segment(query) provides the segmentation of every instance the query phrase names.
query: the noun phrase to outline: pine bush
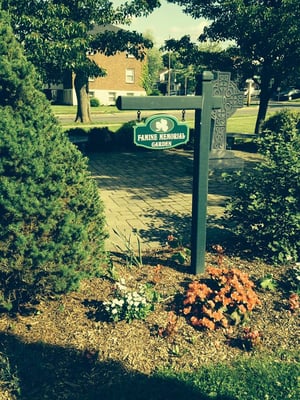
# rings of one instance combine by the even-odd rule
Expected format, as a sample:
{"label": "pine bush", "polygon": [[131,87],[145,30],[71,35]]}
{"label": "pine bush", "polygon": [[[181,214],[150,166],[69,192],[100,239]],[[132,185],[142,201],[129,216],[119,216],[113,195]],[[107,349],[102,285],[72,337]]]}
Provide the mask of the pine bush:
{"label": "pine bush", "polygon": [[17,307],[24,302],[35,300],[41,295],[64,293],[77,288],[82,278],[94,276],[99,272],[104,256],[104,243],[106,235],[103,205],[99,196],[98,190],[88,170],[87,161],[65,135],[51,111],[50,105],[43,94],[39,90],[39,81],[33,66],[26,60],[21,47],[14,37],[7,14],[0,10],[0,190],[0,213],[1,217],[0,240],[0,306],[7,309]]}

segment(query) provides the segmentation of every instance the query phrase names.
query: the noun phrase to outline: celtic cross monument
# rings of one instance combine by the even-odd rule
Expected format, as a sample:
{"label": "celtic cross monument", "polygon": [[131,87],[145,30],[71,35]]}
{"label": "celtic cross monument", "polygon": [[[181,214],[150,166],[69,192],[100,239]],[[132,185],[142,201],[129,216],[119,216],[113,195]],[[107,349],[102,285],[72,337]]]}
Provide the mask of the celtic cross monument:
{"label": "celtic cross monument", "polygon": [[220,71],[214,73],[214,79],[212,82],[212,88],[213,96],[222,96],[222,101],[221,108],[212,110],[211,116],[212,120],[212,133],[210,157],[210,167],[223,167],[230,162],[230,166],[236,166],[238,160],[234,161],[235,158],[232,152],[226,149],[226,126],[228,118],[232,116],[238,108],[243,107],[243,102],[244,98],[243,93],[238,88],[235,83],[230,80],[231,74],[228,72],[218,72]]}

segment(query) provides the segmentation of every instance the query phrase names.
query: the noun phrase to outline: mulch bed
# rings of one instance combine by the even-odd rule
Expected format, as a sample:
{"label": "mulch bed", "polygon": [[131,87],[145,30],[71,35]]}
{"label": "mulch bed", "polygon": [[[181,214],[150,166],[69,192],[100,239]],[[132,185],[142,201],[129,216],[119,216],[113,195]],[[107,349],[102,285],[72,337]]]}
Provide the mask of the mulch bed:
{"label": "mulch bed", "polygon": [[[179,313],[183,294],[195,276],[189,273],[189,266],[178,265],[170,259],[171,251],[163,250],[144,258],[144,267],[130,267],[125,264],[121,256],[116,254],[112,256],[114,268],[119,277],[124,278],[128,286],[135,286],[136,282],[153,284],[162,297],[162,301],[145,321],[136,320],[131,323],[121,322],[108,322],[100,311],[102,302],[108,299],[113,290],[114,282],[106,277],[83,281],[79,291],[49,300],[42,300],[27,314],[11,316],[3,314],[0,318],[0,333],[2,346],[17,364],[23,380],[28,376],[28,381],[23,389],[24,399],[52,398],[61,399],[89,399],[94,397],[85,397],[86,389],[90,392],[101,386],[107,388],[127,377],[138,374],[148,375],[162,368],[171,368],[175,371],[187,370],[192,371],[207,363],[231,362],[241,355],[251,356],[256,352],[272,354],[275,358],[282,357],[291,350],[299,349],[299,313],[289,311],[288,294],[284,288],[284,278],[287,267],[276,267],[257,261],[247,261],[232,257],[225,257],[223,263],[225,267],[234,267],[248,273],[251,279],[257,283],[260,278],[269,274],[280,284],[274,292],[256,288],[262,305],[255,309],[246,325],[261,333],[262,338],[257,348],[248,352],[239,341],[242,327],[233,327],[211,331],[197,330],[188,323],[183,315]],[[167,326],[169,314],[173,309],[178,315],[175,334],[164,337],[160,334]],[[216,265],[216,256],[208,253],[207,260],[209,265]],[[158,264],[162,265],[158,277],[155,267]]]}

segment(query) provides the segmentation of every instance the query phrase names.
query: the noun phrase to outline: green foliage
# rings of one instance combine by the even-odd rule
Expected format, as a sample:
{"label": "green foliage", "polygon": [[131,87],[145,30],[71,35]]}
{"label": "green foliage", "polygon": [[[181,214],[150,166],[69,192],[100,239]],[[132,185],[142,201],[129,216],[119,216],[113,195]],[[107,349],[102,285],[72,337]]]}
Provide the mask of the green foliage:
{"label": "green foliage", "polygon": [[93,107],[98,107],[100,106],[100,102],[99,99],[98,99],[94,97],[90,98],[90,106]]}
{"label": "green foliage", "polygon": [[116,131],[114,138],[115,147],[119,149],[130,150],[137,150],[137,146],[134,144],[133,139],[133,127],[137,122],[133,120],[128,122],[124,124]]}
{"label": "green foliage", "polygon": [[[261,139],[259,142],[261,151],[266,150],[271,146],[278,146],[278,144],[271,139],[269,135],[273,132],[287,143],[287,144],[297,139],[298,134],[299,136],[300,120],[300,114],[294,112],[289,109],[284,109],[279,112],[277,112],[268,118],[264,123],[262,127],[262,131],[260,135]],[[273,148],[270,148],[269,151],[273,152]]]}
{"label": "green foliage", "polygon": [[0,155],[0,208],[1,218],[0,241],[0,297],[5,308],[17,307],[24,302],[35,299],[40,295],[66,292],[77,288],[82,278],[97,274],[104,252],[104,241],[105,237],[103,207],[97,188],[89,173],[86,160],[62,131],[52,113],[48,102],[42,93],[37,90],[37,81],[35,72],[31,64],[27,61],[14,37],[5,13],[0,11]]}
{"label": "green foliage", "polygon": [[[133,234],[129,234],[127,237],[126,234],[122,233],[115,229],[113,229],[114,232],[118,238],[122,241],[123,247],[122,247],[117,244],[116,245],[125,256],[126,258],[126,265],[130,267],[133,266],[142,267],[143,265],[142,253],[141,244],[141,240],[139,236],[136,232],[132,232]],[[137,251],[135,251],[134,246],[132,242],[132,236],[135,237],[137,246]]]}
{"label": "green foliage", "polygon": [[[145,55],[145,48],[151,47],[152,43],[137,32],[131,32],[123,29],[115,30],[106,29],[110,24],[128,23],[129,16],[140,15],[146,15],[159,4],[142,1],[125,2],[122,6],[116,7],[110,0],[83,0],[79,1],[69,0],[60,1],[52,0],[43,1],[37,0],[3,0],[1,4],[11,14],[13,30],[17,38],[24,48],[27,58],[34,64],[45,83],[62,82],[65,74],[75,73],[75,79],[74,84],[78,102],[77,116],[76,120],[82,122],[89,122],[88,78],[101,76],[105,75],[105,70],[92,59],[86,56],[88,48],[110,56],[120,51],[128,51],[139,59],[143,59]],[[101,31],[100,26],[107,26]]]}
{"label": "green foliage", "polygon": [[234,224],[234,230],[236,234],[241,236],[255,249],[256,255],[278,262],[297,261],[300,255],[300,160],[299,156],[300,150],[300,136],[298,128],[299,118],[284,111],[271,118],[265,125],[265,129],[258,141],[259,149],[264,156],[263,161],[252,170],[237,173],[227,179],[233,184],[235,190],[226,211],[228,220]]}
{"label": "green foliage", "polygon": [[185,384],[189,387],[199,391],[202,395],[212,399],[257,400],[298,400],[299,396],[299,379],[300,367],[298,363],[292,363],[288,361],[275,361],[266,357],[246,357],[238,360],[229,365],[227,363],[214,365],[202,365],[200,369],[196,372],[190,373],[185,372],[175,373],[170,370],[159,373],[159,377],[164,377],[173,378],[173,385],[178,381]]}
{"label": "green foliage", "polygon": [[267,274],[267,275],[260,279],[259,282],[260,287],[265,290],[271,291],[275,291],[277,288],[277,284],[275,280],[274,279],[271,274]]}
{"label": "green foliage", "polygon": [[2,399],[13,400],[17,398],[17,395],[20,395],[20,384],[16,372],[12,370],[9,360],[6,355],[0,352],[0,398]]}
{"label": "green foliage", "polygon": [[65,131],[65,133],[68,137],[81,136],[85,136],[87,135],[87,131],[83,128],[75,127],[77,128],[71,128]]}
{"label": "green foliage", "polygon": [[145,151],[145,149],[136,146],[133,141],[133,127],[136,123],[136,121],[131,121],[126,123],[125,123],[115,132],[111,131],[108,127],[97,127],[86,130],[79,128],[73,128],[69,129],[65,132],[69,137],[76,136],[87,136],[88,140],[86,150],[92,152],[115,151]]}
{"label": "green foliage", "polygon": [[102,127],[104,128],[93,128],[88,131],[88,139],[87,150],[92,152],[112,150],[113,146],[113,133],[106,127]]}
{"label": "green foliage", "polygon": [[[298,23],[300,16],[300,4],[298,0],[272,0],[260,1],[232,0],[228,1],[220,0],[169,0],[169,2],[182,6],[185,12],[196,18],[203,18],[210,21],[199,38],[201,42],[222,42],[230,41],[233,45],[229,51],[223,54],[225,63],[221,70],[225,70],[232,65],[230,71],[243,77],[243,81],[250,77],[254,79],[261,89],[259,110],[256,125],[255,132],[259,131],[261,123],[265,118],[269,99],[279,86],[285,82],[299,76],[300,50],[299,43],[300,27]],[[183,52],[186,53],[187,46],[183,46]]]}
{"label": "green foliage", "polygon": [[286,276],[284,278],[284,282],[290,292],[293,293],[300,295],[300,263],[296,263],[295,265],[290,267],[287,272]]}

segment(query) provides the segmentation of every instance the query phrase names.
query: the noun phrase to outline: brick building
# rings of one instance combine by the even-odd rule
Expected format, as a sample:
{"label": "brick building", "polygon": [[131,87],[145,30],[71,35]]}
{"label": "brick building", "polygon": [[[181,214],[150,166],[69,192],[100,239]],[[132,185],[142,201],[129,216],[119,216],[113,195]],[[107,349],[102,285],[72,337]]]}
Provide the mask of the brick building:
{"label": "brick building", "polygon": [[142,86],[142,82],[143,64],[145,64],[124,52],[108,57],[99,53],[89,56],[93,58],[96,63],[106,70],[106,76],[89,80],[89,87],[90,95],[99,99],[100,104],[107,105],[115,104],[116,98],[121,95],[132,96],[145,96],[146,94],[145,90]]}
{"label": "brick building", "polygon": [[[105,77],[89,78],[89,90],[90,96],[98,99],[101,105],[114,105],[117,97],[122,95],[131,96],[145,96],[146,92],[142,85],[142,80],[143,68],[145,61],[140,61],[136,59],[131,55],[125,52],[120,52],[113,56],[106,56],[100,53],[91,51],[87,53],[87,57],[92,59],[102,68],[106,71]],[[56,102],[62,104],[77,105],[77,101],[73,81],[73,76],[68,75],[64,77],[62,84],[56,87],[52,87],[52,94],[54,88],[56,93]],[[120,29],[113,26],[109,25],[96,28],[95,33],[105,30],[111,30]]]}

